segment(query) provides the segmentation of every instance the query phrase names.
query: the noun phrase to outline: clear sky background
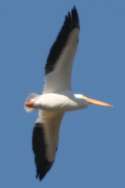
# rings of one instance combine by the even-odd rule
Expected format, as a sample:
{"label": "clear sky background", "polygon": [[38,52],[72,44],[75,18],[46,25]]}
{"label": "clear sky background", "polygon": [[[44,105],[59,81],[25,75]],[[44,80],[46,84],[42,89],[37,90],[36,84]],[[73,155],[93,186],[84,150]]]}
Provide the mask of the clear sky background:
{"label": "clear sky background", "polygon": [[[1,111],[0,120],[0,187],[7,188],[11,187],[14,188],[19,187],[38,188],[42,187],[47,188],[57,187],[61,188],[68,187],[77,188],[75,187],[96,188],[125,188],[125,92],[125,0],[52,0],[54,1],[47,0],[0,0],[0,88],[0,107]],[[61,130],[59,147],[55,163],[53,167],[44,180],[41,182],[35,179],[35,168],[31,143],[32,130],[37,113],[27,114],[23,107],[25,99],[30,92],[41,92],[43,84],[44,67],[49,50],[63,22],[65,15],[75,4],[79,12],[81,28],[79,48],[78,49],[73,72],[73,87],[74,91],[83,93],[89,96],[104,100],[113,103],[114,107],[111,109],[95,107],[89,107],[88,109],[70,113],[66,115],[62,123]]]}

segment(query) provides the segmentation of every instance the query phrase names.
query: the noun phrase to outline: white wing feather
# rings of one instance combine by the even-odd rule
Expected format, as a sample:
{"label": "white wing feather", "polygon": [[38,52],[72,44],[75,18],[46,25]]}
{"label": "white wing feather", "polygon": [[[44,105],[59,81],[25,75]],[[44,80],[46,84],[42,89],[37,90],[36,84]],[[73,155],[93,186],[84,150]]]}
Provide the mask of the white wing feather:
{"label": "white wing feather", "polygon": [[63,118],[63,113],[54,112],[44,111],[39,111],[39,115],[37,121],[37,122],[41,122],[44,129],[45,137],[46,149],[47,155],[47,159],[50,161],[54,161],[55,157],[55,155],[58,143],[59,134],[59,130],[62,118]]}
{"label": "white wing feather", "polygon": [[45,79],[45,83],[43,91],[43,93],[48,93],[57,92],[59,93],[63,91],[71,90],[71,78],[72,68],[72,64],[75,54],[78,42],[79,34],[79,29],[77,28],[73,30],[70,35],[66,46],[62,52],[62,53],[59,58],[53,71],[48,74],[47,75]]}

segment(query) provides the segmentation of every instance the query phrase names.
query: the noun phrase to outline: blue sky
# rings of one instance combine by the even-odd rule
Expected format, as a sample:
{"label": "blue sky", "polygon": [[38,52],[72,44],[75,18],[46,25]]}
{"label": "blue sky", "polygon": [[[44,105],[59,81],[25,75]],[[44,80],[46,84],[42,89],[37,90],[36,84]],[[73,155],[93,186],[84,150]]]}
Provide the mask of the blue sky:
{"label": "blue sky", "polygon": [[[1,108],[0,129],[0,187],[16,187],[20,188],[24,187],[37,188],[42,187],[47,188],[58,187],[62,188],[66,187],[105,188],[125,188],[125,117],[124,113],[125,99],[125,92],[124,84],[125,76],[125,0],[68,0],[59,1],[55,0],[51,1],[33,0],[0,0],[0,83],[1,89],[0,108]],[[91,107],[87,109],[67,114],[62,122],[59,148],[54,166],[50,172],[44,180],[40,182],[35,179],[35,168],[31,145],[32,130],[37,113],[27,114],[23,107],[24,101],[28,94],[32,92],[41,92],[43,84],[44,65],[50,48],[63,22],[65,14],[75,4],[79,12],[81,27],[79,48],[78,49],[73,72],[73,87],[74,91],[83,93],[89,96],[108,101],[113,103],[114,107],[110,109],[95,107]]]}

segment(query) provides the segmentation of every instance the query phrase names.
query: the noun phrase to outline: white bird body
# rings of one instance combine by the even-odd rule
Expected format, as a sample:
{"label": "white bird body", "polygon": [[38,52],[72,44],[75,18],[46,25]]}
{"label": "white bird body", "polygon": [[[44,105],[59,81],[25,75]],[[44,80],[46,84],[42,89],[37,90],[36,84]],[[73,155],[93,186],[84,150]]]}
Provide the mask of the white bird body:
{"label": "white bird body", "polygon": [[32,145],[35,158],[36,170],[36,177],[40,179],[40,180],[44,177],[51,167],[55,158],[58,142],[59,134],[59,130],[62,118],[65,112],[79,109],[84,108],[90,105],[95,105],[109,107],[112,105],[80,94],[75,94],[72,92],[71,83],[72,66],[79,39],[79,32],[80,30],[78,13],[75,7],[66,15],[64,23],[58,35],[56,40],[52,46],[49,54],[45,68],[45,82],[42,94],[40,95],[34,94],[26,100],[25,105],[25,109],[28,111],[32,111],[33,109],[38,110],[38,117],[35,124],[33,131]]}
{"label": "white bird body", "polygon": [[[59,111],[63,112],[75,110],[89,106],[88,105],[88,103],[82,98],[79,97],[83,95],[77,94],[73,94],[70,92],[63,92],[61,93],[50,93],[39,95],[33,98],[32,98],[31,102],[35,103],[34,104],[34,109],[36,106],[36,108],[44,110],[53,111]],[[26,108],[28,112],[31,109],[27,107]]]}

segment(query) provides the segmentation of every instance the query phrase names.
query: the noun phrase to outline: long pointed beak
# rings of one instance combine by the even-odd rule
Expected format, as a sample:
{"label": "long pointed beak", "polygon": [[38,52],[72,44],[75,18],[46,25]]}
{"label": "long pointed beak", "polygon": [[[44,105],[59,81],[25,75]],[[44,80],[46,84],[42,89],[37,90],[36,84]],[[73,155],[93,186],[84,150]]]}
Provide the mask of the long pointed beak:
{"label": "long pointed beak", "polygon": [[91,98],[84,96],[83,95],[84,100],[85,100],[90,104],[98,106],[111,107],[112,107],[112,104],[102,101]]}

